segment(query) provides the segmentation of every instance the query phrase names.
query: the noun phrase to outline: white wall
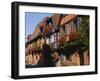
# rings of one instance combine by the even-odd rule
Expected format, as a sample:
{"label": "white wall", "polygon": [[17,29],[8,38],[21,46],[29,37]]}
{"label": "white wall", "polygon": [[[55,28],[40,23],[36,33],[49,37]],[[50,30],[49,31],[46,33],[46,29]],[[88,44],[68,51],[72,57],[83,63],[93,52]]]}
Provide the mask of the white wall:
{"label": "white wall", "polygon": [[[11,2],[15,0],[1,0],[0,3],[0,81],[12,81],[14,80],[10,78],[10,73],[11,69],[10,71],[11,66],[9,65],[11,65],[10,61],[11,63],[11,41],[10,43],[11,39]],[[99,75],[89,75],[75,76],[71,76],[59,77],[47,78],[31,79],[28,80],[27,78],[26,81],[36,81],[34,80],[41,81],[52,81],[50,80],[55,81],[80,81],[78,80],[83,81],[99,81],[100,79],[100,73],[98,74]],[[76,4],[81,5],[94,6],[98,6],[99,8],[98,14],[100,14],[100,0],[21,0],[21,1],[30,1],[30,2],[34,1],[35,2],[39,2],[52,3],[67,4],[78,5]],[[98,30],[100,30],[100,23],[97,24],[99,24],[98,26]],[[99,18],[98,21],[100,21],[100,15],[97,17]],[[99,49],[98,58],[99,56],[100,57],[100,53],[99,55],[100,51]],[[100,36],[99,38],[98,38],[100,42]],[[100,43],[99,41],[98,45],[100,45]],[[100,58],[99,59],[98,62],[100,61]],[[100,64],[99,64],[99,68],[100,68]],[[100,32],[98,33],[99,35],[100,33]],[[18,0],[15,1],[20,1]],[[100,46],[98,46],[98,47],[99,48]],[[99,72],[100,72],[100,71],[99,69]]]}

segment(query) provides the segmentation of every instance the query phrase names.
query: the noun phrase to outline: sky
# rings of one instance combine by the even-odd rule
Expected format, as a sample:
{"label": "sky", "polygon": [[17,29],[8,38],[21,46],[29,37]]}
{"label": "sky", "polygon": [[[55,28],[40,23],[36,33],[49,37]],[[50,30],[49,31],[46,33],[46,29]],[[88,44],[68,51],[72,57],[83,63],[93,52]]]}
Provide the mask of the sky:
{"label": "sky", "polygon": [[29,34],[33,34],[32,33],[39,22],[43,19],[48,16],[49,16],[53,15],[49,13],[43,13],[29,12],[25,12],[25,28],[26,38]]}

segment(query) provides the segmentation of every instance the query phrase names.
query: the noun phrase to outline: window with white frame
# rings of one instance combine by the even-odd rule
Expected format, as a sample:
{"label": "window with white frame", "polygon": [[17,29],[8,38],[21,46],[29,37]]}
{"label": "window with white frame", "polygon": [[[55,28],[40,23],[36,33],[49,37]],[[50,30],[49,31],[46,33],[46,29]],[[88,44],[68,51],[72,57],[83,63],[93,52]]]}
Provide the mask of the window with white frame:
{"label": "window with white frame", "polygon": [[46,43],[49,44],[49,38],[46,38]]}
{"label": "window with white frame", "polygon": [[51,37],[51,41],[53,44],[54,40],[54,34],[52,34]]}

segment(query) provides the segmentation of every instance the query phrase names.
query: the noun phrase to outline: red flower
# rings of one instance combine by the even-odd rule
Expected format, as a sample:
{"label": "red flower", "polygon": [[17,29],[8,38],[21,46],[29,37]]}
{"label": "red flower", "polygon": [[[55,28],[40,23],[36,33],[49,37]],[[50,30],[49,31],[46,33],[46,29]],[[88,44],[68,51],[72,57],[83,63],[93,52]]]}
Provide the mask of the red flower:
{"label": "red flower", "polygon": [[66,37],[64,35],[60,37],[59,40],[59,44],[62,45],[63,45],[66,40]]}

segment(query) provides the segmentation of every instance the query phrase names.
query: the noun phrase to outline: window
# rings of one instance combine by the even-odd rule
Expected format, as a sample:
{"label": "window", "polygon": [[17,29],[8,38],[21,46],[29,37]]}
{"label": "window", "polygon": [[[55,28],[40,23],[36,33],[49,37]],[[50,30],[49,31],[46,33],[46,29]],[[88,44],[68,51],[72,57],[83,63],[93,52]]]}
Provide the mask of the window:
{"label": "window", "polygon": [[49,38],[46,38],[46,43],[49,44]]}
{"label": "window", "polygon": [[55,34],[51,35],[51,42],[54,42],[54,35]]}

